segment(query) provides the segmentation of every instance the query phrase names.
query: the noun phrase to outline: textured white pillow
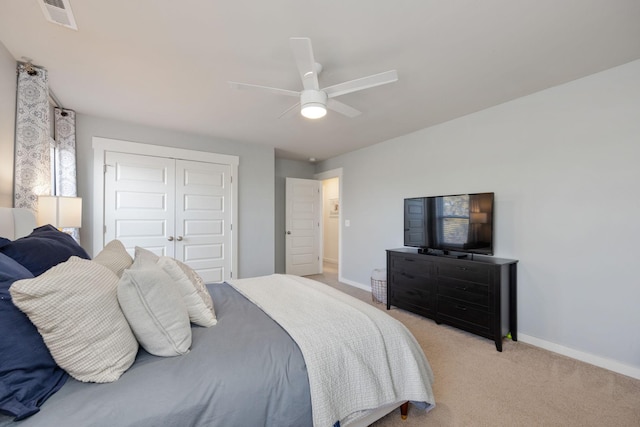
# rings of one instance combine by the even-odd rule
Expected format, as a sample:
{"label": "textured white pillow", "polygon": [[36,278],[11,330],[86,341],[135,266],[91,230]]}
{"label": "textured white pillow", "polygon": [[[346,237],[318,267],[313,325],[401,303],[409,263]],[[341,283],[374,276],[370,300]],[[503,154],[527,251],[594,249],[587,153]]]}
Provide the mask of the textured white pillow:
{"label": "textured white pillow", "polygon": [[[198,294],[205,304],[210,310],[214,311],[214,307],[212,299],[206,287],[203,280],[197,273],[197,272],[187,265],[180,261],[174,260],[189,279],[195,287]],[[215,317],[215,311],[214,314]]]}
{"label": "textured white pillow", "polygon": [[201,326],[208,327],[215,325],[217,321],[215,314],[212,308],[208,308],[199,293],[197,289],[180,267],[176,261],[172,258],[163,256],[158,259],[158,264],[175,282],[188,310],[190,319],[193,323]]}
{"label": "textured white pillow", "polygon": [[159,356],[175,356],[187,353],[192,342],[191,325],[187,309],[178,290],[171,277],[156,264],[125,270],[119,283],[117,293],[121,308],[141,346],[149,353]]}
{"label": "textured white pillow", "polygon": [[67,262],[61,263],[35,278],[17,281],[11,286],[10,291],[14,304],[27,315],[43,337],[45,343],[58,365],[79,381],[104,383],[117,380],[134,362],[138,348],[138,344],[118,304],[117,295],[118,276],[102,264],[72,256]]}
{"label": "textured white pillow", "polygon": [[133,260],[120,240],[113,240],[107,244],[99,254],[94,257],[93,261],[98,263],[108,268],[121,277],[124,270],[132,266]]}

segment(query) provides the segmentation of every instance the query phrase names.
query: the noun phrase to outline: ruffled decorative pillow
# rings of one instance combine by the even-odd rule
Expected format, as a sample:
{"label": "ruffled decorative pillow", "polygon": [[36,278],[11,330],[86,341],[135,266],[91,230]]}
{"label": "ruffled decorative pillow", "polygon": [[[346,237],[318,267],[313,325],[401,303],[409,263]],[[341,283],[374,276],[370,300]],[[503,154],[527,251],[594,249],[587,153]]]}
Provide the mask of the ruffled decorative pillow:
{"label": "ruffled decorative pillow", "polygon": [[[203,280],[197,272],[183,262],[173,259],[176,263],[191,282],[195,288],[198,294],[205,304],[213,313],[214,307],[212,299],[205,285]],[[213,314],[215,315],[215,311]]]}
{"label": "ruffled decorative pillow", "polygon": [[[177,261],[169,257],[160,257],[157,263],[175,282],[186,305],[189,313],[190,321],[199,326],[209,327],[218,323],[213,308],[209,308],[205,302],[205,300],[194,284],[189,279],[177,262]],[[206,295],[208,295],[205,288]]]}

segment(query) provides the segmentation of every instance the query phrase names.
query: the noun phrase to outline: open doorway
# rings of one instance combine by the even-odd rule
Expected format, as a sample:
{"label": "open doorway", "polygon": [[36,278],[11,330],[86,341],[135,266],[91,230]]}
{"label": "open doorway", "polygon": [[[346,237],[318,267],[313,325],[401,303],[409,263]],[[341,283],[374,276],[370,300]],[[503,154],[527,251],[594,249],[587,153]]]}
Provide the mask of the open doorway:
{"label": "open doorway", "polygon": [[314,175],[314,178],[322,182],[323,195],[322,236],[322,246],[323,274],[333,276],[337,281],[341,276],[341,254],[342,248],[341,231],[341,227],[343,215],[342,184],[342,168],[338,168]]}
{"label": "open doorway", "polygon": [[337,275],[339,264],[339,237],[340,215],[340,205],[339,178],[336,177],[322,180],[323,196],[323,234],[322,238],[323,244],[323,271],[326,273],[333,273]]}

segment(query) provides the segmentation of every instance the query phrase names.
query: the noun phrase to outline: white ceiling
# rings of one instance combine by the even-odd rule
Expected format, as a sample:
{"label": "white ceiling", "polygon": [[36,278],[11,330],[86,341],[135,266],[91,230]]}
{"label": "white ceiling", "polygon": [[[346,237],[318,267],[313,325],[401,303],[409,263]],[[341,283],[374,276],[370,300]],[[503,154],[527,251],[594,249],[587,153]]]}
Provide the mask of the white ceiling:
{"label": "white ceiling", "polygon": [[[0,40],[17,60],[26,57],[49,70],[50,87],[64,107],[86,114],[233,140],[274,146],[278,157],[297,159],[325,159],[477,111],[497,104],[640,58],[640,0],[193,0],[70,0],[79,30],[74,31],[46,21],[37,0],[2,0],[0,11]],[[331,112],[315,122],[301,117],[277,118],[297,100],[268,93],[231,90],[228,80],[298,90],[302,87],[287,39],[294,37],[311,37],[316,59],[324,68],[319,80],[322,87],[396,68],[399,82],[343,96],[338,99],[364,113],[354,119]]]}

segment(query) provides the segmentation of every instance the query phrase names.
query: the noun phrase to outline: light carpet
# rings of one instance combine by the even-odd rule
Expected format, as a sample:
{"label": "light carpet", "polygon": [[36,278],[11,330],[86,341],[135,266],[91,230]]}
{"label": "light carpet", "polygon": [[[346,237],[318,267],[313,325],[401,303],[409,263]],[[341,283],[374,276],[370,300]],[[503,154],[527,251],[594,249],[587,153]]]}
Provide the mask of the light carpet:
{"label": "light carpet", "polygon": [[[387,313],[407,326],[421,345],[433,369],[435,375],[434,392],[437,406],[426,414],[409,405],[408,419],[402,422],[398,409],[372,425],[378,427],[467,426],[556,426],[571,427],[640,426],[640,380],[635,379],[520,342],[504,340],[502,353],[497,352],[493,341],[444,325],[438,325],[432,320],[393,307]],[[338,282],[335,268],[325,267],[324,274],[307,277],[327,284],[386,311],[386,305],[372,302],[371,293]]]}

